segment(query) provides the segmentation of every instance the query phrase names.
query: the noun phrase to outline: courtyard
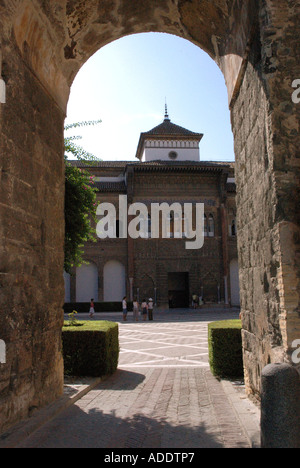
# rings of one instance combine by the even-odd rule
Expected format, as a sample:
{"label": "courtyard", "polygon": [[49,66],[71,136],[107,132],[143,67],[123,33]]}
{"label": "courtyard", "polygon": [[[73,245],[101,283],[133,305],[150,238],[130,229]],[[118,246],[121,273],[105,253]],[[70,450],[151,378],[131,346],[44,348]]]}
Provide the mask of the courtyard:
{"label": "courtyard", "polygon": [[[159,448],[177,449],[190,448],[245,448],[258,447],[260,438],[259,419],[259,408],[246,397],[243,382],[217,380],[210,372],[208,361],[207,326],[209,322],[222,319],[237,318],[239,313],[237,309],[193,309],[162,310],[156,311],[153,322],[133,322],[133,316],[129,313],[127,322],[123,322],[121,315],[117,313],[97,314],[95,320],[102,319],[119,322],[120,336],[120,358],[117,372],[94,386],[73,404],[48,421],[30,435],[18,443],[17,447],[36,448],[118,448],[122,449]],[[79,391],[86,382],[76,381],[66,381],[65,392]],[[87,319],[83,313],[80,318]]]}

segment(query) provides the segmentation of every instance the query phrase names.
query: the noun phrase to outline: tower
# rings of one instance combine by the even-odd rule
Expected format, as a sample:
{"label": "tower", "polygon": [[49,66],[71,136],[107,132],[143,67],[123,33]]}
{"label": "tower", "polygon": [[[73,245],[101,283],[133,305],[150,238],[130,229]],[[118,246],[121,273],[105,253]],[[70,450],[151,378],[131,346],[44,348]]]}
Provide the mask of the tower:
{"label": "tower", "polygon": [[172,123],[169,117],[167,105],[165,107],[165,114],[163,122],[148,132],[141,133],[136,154],[136,158],[143,162],[147,162],[159,160],[164,161],[200,161],[200,152],[199,145],[202,138],[203,134],[190,131],[182,127]]}

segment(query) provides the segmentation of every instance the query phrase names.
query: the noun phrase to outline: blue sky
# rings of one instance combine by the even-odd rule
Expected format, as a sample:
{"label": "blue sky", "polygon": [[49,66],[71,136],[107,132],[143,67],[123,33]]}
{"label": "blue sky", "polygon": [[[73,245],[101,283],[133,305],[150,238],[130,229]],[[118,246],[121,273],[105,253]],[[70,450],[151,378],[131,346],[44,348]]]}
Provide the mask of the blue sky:
{"label": "blue sky", "polygon": [[212,161],[234,161],[233,141],[225,80],[219,68],[209,56],[198,47],[186,40],[171,35],[159,33],[146,33],[125,37],[102,48],[82,67],[74,81],[72,88],[68,106],[66,123],[101,119],[102,123],[97,126],[68,132],[68,135],[79,134],[83,136],[80,144],[88,151],[103,160],[134,160],[140,133],[151,129],[163,121],[166,98],[171,121],[192,131],[205,134],[199,147],[201,160]]}

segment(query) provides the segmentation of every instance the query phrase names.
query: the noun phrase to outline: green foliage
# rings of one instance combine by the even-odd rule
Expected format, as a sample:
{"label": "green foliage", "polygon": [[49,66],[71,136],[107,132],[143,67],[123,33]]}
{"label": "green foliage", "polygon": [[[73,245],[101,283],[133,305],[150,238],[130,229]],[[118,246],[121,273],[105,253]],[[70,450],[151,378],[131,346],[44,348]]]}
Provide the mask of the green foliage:
{"label": "green foliage", "polygon": [[66,272],[70,272],[72,266],[80,266],[82,262],[83,247],[85,242],[92,241],[96,241],[96,234],[95,230],[92,226],[91,220],[96,222],[96,189],[91,186],[92,182],[92,177],[87,172],[83,171],[79,168],[71,166],[66,160],[65,174],[65,262],[64,267]]}
{"label": "green foliage", "polygon": [[68,314],[69,320],[69,326],[81,326],[81,322],[80,322],[76,319],[77,311],[74,310]]}
{"label": "green foliage", "polygon": [[239,377],[243,376],[242,340],[241,331],[242,326],[240,320],[226,320],[209,323],[208,328],[209,360],[210,367],[213,374],[220,377]]}
{"label": "green foliage", "polygon": [[117,369],[119,356],[119,341],[118,324],[106,321],[83,321],[81,327],[71,326],[67,322],[63,328],[62,334],[64,363],[66,375],[99,377],[111,374]]}
{"label": "green foliage", "polygon": [[[92,163],[93,161],[97,161],[97,159],[93,154],[86,151],[82,147],[74,142],[83,138],[80,136],[65,136],[64,140],[65,146],[65,153],[70,154],[74,157],[80,160],[83,160],[88,163]],[[101,120],[95,121],[86,121],[69,124],[65,126],[65,132],[71,129],[75,129],[87,126],[92,126],[100,124]]]}
{"label": "green foliage", "polygon": [[[97,189],[94,186],[93,176],[88,172],[73,166],[69,162],[65,153],[65,256],[64,268],[66,272],[70,273],[72,266],[80,266],[83,262],[82,258],[84,243],[90,241],[96,242],[96,232],[92,225],[96,220],[96,193]],[[78,160],[83,160],[87,163],[91,164],[98,159],[76,144],[75,141],[81,138],[80,136],[65,137],[65,152],[70,153]],[[88,122],[81,122],[68,125],[64,128],[67,130],[79,127],[98,124],[101,121],[92,121]]]}

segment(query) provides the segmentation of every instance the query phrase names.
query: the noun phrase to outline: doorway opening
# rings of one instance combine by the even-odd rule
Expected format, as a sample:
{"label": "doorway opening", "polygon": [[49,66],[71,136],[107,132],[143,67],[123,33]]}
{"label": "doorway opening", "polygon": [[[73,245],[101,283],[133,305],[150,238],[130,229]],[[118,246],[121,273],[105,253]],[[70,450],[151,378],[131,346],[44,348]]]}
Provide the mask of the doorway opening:
{"label": "doorway opening", "polygon": [[168,287],[169,307],[170,309],[181,308],[185,308],[189,307],[189,272],[172,272],[168,274]]}

